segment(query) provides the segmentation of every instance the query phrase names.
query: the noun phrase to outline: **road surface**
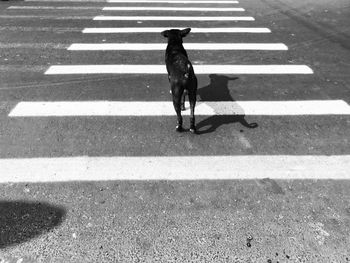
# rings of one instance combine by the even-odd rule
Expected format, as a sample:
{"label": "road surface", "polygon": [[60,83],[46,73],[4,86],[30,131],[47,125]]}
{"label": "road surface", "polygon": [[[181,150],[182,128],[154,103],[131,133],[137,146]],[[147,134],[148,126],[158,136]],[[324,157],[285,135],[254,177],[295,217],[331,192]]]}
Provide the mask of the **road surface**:
{"label": "road surface", "polygon": [[[307,262],[350,262],[350,59],[350,6],[347,0],[324,1],[298,0],[185,1],[119,1],[37,0],[23,1],[9,0],[0,4],[0,262]],[[199,80],[196,112],[197,134],[175,132],[176,118],[172,108],[164,62],[165,39],[159,34],[163,29],[192,27],[192,32],[183,40]],[[189,129],[188,112],[184,112],[184,126]]]}

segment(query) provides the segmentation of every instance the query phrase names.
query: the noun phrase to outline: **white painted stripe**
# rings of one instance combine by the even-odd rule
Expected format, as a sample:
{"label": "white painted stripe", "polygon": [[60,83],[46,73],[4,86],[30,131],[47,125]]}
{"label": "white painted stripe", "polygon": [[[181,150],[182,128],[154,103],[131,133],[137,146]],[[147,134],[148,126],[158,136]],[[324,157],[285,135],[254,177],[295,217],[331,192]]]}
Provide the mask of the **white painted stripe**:
{"label": "white painted stripe", "polygon": [[231,0],[211,0],[213,1],[207,0],[25,0],[25,2],[88,2],[117,3],[180,3],[184,4],[191,3],[205,3],[224,4],[237,4],[238,2],[239,1]]}
{"label": "white painted stripe", "polygon": [[104,7],[90,6],[11,6],[6,9],[16,9],[16,10],[20,9],[24,9],[26,10],[31,9],[36,10],[34,9],[43,10],[91,10],[100,10]]}
{"label": "white painted stripe", "polygon": [[109,21],[114,20],[133,21],[135,20],[140,21],[138,20],[149,21],[254,21],[254,18],[249,16],[237,16],[239,17],[231,16],[97,16],[92,19],[95,20],[105,20]]}
{"label": "white painted stripe", "polygon": [[307,155],[298,156],[282,155],[259,155],[257,156],[210,156],[138,157],[87,157],[35,158],[13,159],[0,159],[0,183],[39,182],[95,181],[118,180],[216,180],[261,179],[266,178],[288,180],[304,179],[321,180],[329,179],[342,180],[350,180],[350,155],[327,156]]}
{"label": "white painted stripe", "polygon": [[23,0],[26,2],[98,2],[107,3],[107,0]]}
{"label": "white painted stripe", "polygon": [[231,12],[229,11],[242,12],[246,10],[243,8],[210,8],[190,7],[141,7],[131,6],[129,7],[104,7],[103,10],[106,11],[157,11],[200,11],[205,12],[209,11],[222,12]]}
{"label": "white painted stripe", "polygon": [[[288,50],[287,46],[281,43],[184,43],[185,49],[190,50]],[[96,44],[80,43],[76,43],[71,45],[68,49],[69,50],[118,50],[165,50],[167,45],[166,43],[106,43]]]}
{"label": "white painted stripe", "polygon": [[227,0],[212,0],[214,1],[206,0],[202,0],[204,1],[198,0],[192,0],[194,1],[188,0],[107,0],[108,3],[180,3],[184,4],[201,3],[222,4],[237,4],[238,2],[239,1]]}
{"label": "white painted stripe", "polygon": [[[151,65],[147,64],[143,65],[119,65],[112,64],[108,65],[59,65],[51,66],[44,74],[167,74],[165,65]],[[305,65],[194,65],[195,73],[198,74],[313,74],[312,69]]]}
{"label": "white painted stripe", "polygon": [[[161,27],[124,27],[119,28],[86,28],[81,32],[86,33],[158,33],[171,28]],[[271,30],[267,28],[263,28],[235,27],[229,27],[225,28],[191,28],[191,33],[271,33]],[[185,28],[185,26],[177,28]]]}
{"label": "white painted stripe", "polygon": [[1,20],[2,19],[6,19],[10,20],[15,19],[37,19],[44,20],[42,19],[53,20],[88,20],[93,19],[93,16],[79,16],[75,15],[71,16],[53,15],[14,15],[10,14],[12,15],[0,15]]}
{"label": "white painted stripe", "polygon": [[[59,101],[55,102],[21,102],[16,105],[14,109],[10,112],[9,117],[58,117],[81,116],[175,116],[175,112],[171,101],[75,101]],[[328,100],[326,101],[320,100],[318,101],[242,101],[198,102],[196,105],[196,115],[210,116],[217,115],[253,115],[284,116],[307,115],[350,115],[350,107],[345,101],[339,100]],[[185,116],[190,114],[189,107],[183,113]]]}

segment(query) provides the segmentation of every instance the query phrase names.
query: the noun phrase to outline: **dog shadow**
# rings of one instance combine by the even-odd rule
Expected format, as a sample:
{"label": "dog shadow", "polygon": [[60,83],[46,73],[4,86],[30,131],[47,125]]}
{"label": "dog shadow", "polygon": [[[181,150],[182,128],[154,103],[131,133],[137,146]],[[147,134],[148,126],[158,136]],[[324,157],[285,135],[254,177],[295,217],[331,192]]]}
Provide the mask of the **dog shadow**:
{"label": "dog shadow", "polygon": [[[198,89],[197,93],[199,97],[201,102],[212,108],[214,112],[218,112],[218,109],[215,108],[216,103],[211,103],[209,102],[228,101],[235,101],[231,95],[228,86],[229,81],[237,80],[239,77],[233,77],[231,78],[223,75],[209,74],[210,81],[209,85]],[[219,126],[226,124],[236,123],[237,122],[247,128],[254,128],[258,127],[258,123],[248,123],[245,118],[244,109],[236,103],[234,105],[234,112],[232,112],[232,115],[214,115],[208,118],[203,120],[196,124],[198,134],[202,134],[214,132]]]}

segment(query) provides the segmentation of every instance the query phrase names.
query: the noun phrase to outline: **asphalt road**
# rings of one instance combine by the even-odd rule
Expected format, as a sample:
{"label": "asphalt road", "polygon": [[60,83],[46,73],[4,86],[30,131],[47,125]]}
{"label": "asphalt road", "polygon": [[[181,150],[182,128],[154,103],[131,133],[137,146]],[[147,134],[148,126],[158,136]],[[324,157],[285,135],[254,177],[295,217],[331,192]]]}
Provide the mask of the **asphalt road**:
{"label": "asphalt road", "polygon": [[[279,262],[350,262],[350,172],[345,171],[350,153],[350,114],[242,115],[196,116],[198,135],[175,132],[175,116],[129,116],[9,117],[10,112],[21,102],[101,101],[158,102],[171,100],[167,76],[163,74],[79,74],[46,75],[49,66],[66,65],[138,64],[164,64],[164,51],[71,51],[66,49],[73,43],[167,43],[160,33],[82,34],[83,28],[122,27],[254,27],[269,28],[272,33],[192,33],[184,39],[184,43],[285,43],[288,51],[224,50],[188,50],[196,71],[196,65],[308,65],[314,74],[253,74],[199,75],[198,101],[234,102],[245,101],[341,101],[350,105],[350,4],[345,0],[324,1],[300,0],[241,0],[239,4],[190,4],[78,2],[64,1],[29,2],[12,0],[0,2],[0,166],[0,262]],[[253,172],[251,178],[232,178],[224,180],[214,180],[221,175],[213,173],[209,180],[193,180],[192,174],[203,172],[201,166],[191,166],[181,161],[175,166],[192,168],[184,173],[190,180],[132,180],[99,180],[105,171],[95,168],[92,181],[78,179],[80,171],[70,181],[28,182],[21,179],[20,174],[32,174],[32,163],[36,160],[57,160],[63,173],[70,164],[67,160],[82,156],[90,159],[129,157],[193,157],[196,163],[196,156],[266,157],[309,157],[313,158],[338,156],[343,162],[329,167],[313,166],[310,171],[304,162],[295,165],[293,171],[286,171],[282,158],[274,174],[281,173],[281,177],[272,177],[272,170],[253,163],[246,164]],[[252,16],[256,21],[98,21],[92,19],[97,15],[188,16]],[[104,6],[243,7],[246,12],[152,11],[101,11]],[[35,171],[40,178],[55,178],[51,163]],[[160,177],[169,171],[153,170]],[[188,116],[184,116],[185,129],[189,126]],[[330,176],[342,173],[342,178]]]}

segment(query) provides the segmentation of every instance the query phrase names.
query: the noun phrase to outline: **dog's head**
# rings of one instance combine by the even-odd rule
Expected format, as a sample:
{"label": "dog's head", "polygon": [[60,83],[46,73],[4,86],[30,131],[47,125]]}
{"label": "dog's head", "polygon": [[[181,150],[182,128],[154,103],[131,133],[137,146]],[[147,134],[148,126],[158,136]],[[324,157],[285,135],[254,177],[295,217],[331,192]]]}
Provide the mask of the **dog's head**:
{"label": "dog's head", "polygon": [[187,28],[182,30],[176,29],[174,29],[166,30],[160,33],[165,37],[168,38],[168,41],[181,42],[182,44],[182,38],[188,35],[191,30],[191,28]]}

